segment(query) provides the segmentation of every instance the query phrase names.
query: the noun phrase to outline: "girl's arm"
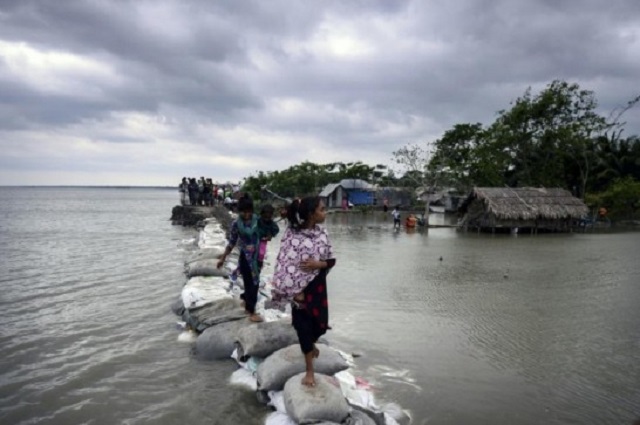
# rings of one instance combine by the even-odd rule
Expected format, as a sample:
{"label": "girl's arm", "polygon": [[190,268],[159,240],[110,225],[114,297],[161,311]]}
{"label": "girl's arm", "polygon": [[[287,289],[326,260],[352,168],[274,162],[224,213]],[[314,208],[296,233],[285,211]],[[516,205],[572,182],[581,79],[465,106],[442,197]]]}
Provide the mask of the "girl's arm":
{"label": "girl's arm", "polygon": [[308,260],[300,262],[300,267],[302,271],[308,272],[313,270],[328,269],[335,267],[336,259],[333,258],[325,260]]}

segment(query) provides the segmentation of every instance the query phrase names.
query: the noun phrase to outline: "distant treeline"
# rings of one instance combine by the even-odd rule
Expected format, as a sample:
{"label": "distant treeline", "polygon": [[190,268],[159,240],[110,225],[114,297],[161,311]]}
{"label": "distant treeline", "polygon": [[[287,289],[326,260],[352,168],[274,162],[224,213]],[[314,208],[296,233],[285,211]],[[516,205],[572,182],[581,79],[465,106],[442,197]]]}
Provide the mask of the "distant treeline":
{"label": "distant treeline", "polygon": [[523,95],[512,102],[509,109],[498,111],[495,121],[488,125],[477,123],[457,123],[436,141],[410,144],[392,153],[392,161],[404,168],[397,177],[390,168],[382,164],[371,166],[360,162],[320,164],[305,162],[282,171],[260,172],[245,179],[244,189],[259,198],[264,186],[281,195],[288,197],[316,193],[318,189],[330,183],[336,183],[345,178],[358,178],[385,186],[407,186],[431,188],[454,187],[463,192],[475,186],[502,187],[563,187],[593,206],[606,206],[621,215],[635,215],[640,207],[640,136],[625,134],[624,115],[640,103],[640,95],[606,116],[596,113],[597,102],[594,92],[581,89],[579,85],[560,81],[554,81],[534,96],[528,88]]}

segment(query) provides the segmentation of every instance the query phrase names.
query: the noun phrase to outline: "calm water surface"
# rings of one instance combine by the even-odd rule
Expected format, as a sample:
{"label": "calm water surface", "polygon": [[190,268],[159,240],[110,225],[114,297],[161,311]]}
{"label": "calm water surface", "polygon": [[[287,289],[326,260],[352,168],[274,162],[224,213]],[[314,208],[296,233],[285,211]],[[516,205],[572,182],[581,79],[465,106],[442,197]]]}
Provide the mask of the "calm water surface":
{"label": "calm water surface", "polygon": [[[357,373],[374,383],[378,400],[396,402],[411,411],[417,424],[627,424],[640,415],[640,233],[552,235],[501,237],[459,233],[451,229],[433,229],[427,232],[392,231],[390,221],[377,217],[335,214],[327,222],[339,263],[329,276],[332,326],[329,338],[337,347],[360,354]],[[261,424],[266,411],[250,391],[227,384],[234,362],[198,362],[187,344],[177,342],[176,317],[168,310],[185,281],[182,271],[185,243],[196,231],[171,225],[168,219],[178,196],[174,191],[144,189],[44,188],[0,188],[0,424]],[[434,215],[431,222],[444,222],[444,216]]]}

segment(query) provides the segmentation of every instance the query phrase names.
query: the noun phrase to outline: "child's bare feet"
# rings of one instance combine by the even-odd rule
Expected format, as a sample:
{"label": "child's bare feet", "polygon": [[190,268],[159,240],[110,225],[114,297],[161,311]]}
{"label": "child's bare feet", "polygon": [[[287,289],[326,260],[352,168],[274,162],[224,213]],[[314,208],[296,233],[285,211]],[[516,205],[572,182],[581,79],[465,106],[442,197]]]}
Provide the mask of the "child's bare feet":
{"label": "child's bare feet", "polygon": [[253,322],[263,322],[263,318],[260,316],[254,313],[250,315],[249,320]]}
{"label": "child's bare feet", "polygon": [[314,387],[316,383],[315,380],[314,373],[312,372],[307,372],[303,378],[302,380],[302,384],[309,387]]}

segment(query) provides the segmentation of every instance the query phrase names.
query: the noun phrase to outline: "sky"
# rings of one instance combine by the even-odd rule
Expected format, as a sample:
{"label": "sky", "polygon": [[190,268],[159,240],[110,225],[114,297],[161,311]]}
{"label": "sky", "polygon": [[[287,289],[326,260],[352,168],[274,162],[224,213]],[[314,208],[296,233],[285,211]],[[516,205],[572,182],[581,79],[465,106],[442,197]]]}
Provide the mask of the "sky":
{"label": "sky", "polygon": [[[392,163],[392,152],[408,143],[432,143],[456,123],[489,123],[530,86],[534,95],[555,79],[578,83],[583,89],[595,91],[601,114],[606,115],[640,94],[640,0],[334,0],[312,1],[268,0],[67,0],[0,0],[0,185],[107,185],[176,186],[182,177],[209,177],[216,181],[237,181],[258,171],[281,170],[306,160],[318,163],[361,161],[370,165]],[[640,106],[626,113],[626,134],[640,134]]]}

